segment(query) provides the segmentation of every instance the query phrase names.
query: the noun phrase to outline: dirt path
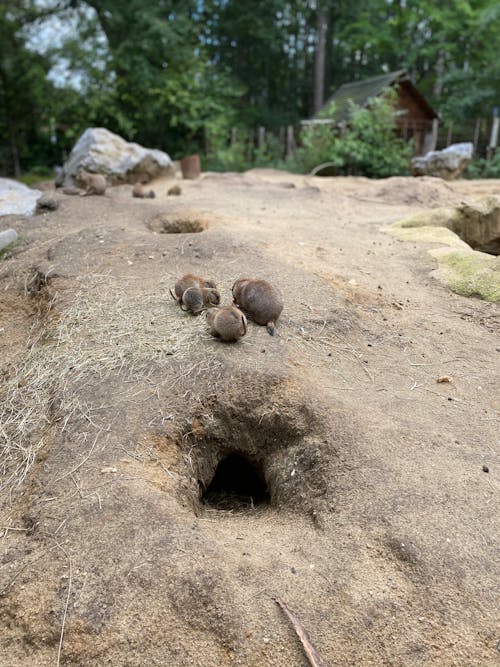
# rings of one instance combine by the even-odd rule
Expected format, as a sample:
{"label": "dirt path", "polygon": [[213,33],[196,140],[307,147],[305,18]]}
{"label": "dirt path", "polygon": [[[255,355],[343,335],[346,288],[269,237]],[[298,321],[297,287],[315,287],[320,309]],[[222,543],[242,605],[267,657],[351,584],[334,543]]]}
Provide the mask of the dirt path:
{"label": "dirt path", "polygon": [[[13,481],[3,492],[0,549],[0,665],[57,665],[79,665],[308,666],[294,631],[272,598],[281,597],[300,619],[324,660],[331,665],[493,665],[499,663],[498,586],[500,379],[500,306],[455,295],[428,276],[434,265],[424,246],[400,242],[381,229],[411,212],[500,192],[500,181],[445,183],[436,179],[318,179],[258,169],[246,174],[206,174],[200,181],[182,183],[182,196],[166,198],[167,182],[155,182],[156,200],[132,200],[129,186],[113,188],[107,197],[63,197],[58,211],[28,219],[0,219],[0,229],[13,225],[24,238],[11,257],[0,261],[0,386],[5,447],[3,479]],[[226,303],[235,278],[246,275],[270,278],[282,288],[286,305],[274,339],[254,324],[239,345],[224,345],[209,337],[204,319],[182,314],[167,293],[175,278],[189,271],[216,279]],[[271,502],[247,504],[224,497],[224,509],[200,501],[222,459],[233,452],[242,455],[266,481]],[[162,211],[167,219],[196,221],[207,230],[197,234],[155,234],[148,223]]]}

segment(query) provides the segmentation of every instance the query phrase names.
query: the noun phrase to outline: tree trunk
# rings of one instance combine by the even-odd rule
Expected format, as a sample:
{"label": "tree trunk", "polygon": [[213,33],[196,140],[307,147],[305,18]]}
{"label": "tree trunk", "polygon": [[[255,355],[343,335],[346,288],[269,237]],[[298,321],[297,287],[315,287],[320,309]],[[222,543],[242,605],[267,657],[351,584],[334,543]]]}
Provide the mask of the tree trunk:
{"label": "tree trunk", "polygon": [[325,76],[326,48],[326,38],[328,23],[328,11],[325,7],[320,5],[317,11],[316,49],[315,51],[314,74],[314,114],[318,113],[322,108],[324,100]]}
{"label": "tree trunk", "polygon": [[435,71],[436,77],[433,88],[433,94],[436,99],[441,97],[444,85],[445,58],[446,54],[444,49],[439,49],[438,55],[435,67]]}
{"label": "tree trunk", "polygon": [[15,178],[19,178],[21,174],[21,170],[18,144],[16,136],[17,134],[9,104],[7,79],[3,71],[0,71],[0,79],[2,84],[1,88],[2,92],[4,112],[5,121],[8,134],[11,157],[12,162],[13,174]]}

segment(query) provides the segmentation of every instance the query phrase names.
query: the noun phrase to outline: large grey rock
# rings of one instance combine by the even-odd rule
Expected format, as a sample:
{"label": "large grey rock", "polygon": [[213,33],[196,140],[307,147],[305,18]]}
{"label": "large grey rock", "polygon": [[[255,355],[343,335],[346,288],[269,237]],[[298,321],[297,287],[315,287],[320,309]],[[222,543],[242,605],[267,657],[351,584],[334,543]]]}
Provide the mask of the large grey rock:
{"label": "large grey rock", "polygon": [[135,143],[129,143],[119,136],[103,128],[87,128],[73,148],[68,160],[58,174],[56,180],[56,185],[74,185],[74,178],[79,171],[84,170],[105,175],[109,183],[113,184],[126,183],[134,183],[139,180],[144,181],[160,176],[174,175],[175,171],[173,163],[168,154],[159,150],[145,148]]}
{"label": "large grey rock", "polygon": [[7,230],[0,232],[0,251],[7,247],[13,243],[19,238],[16,231],[12,229],[7,229]]}
{"label": "large grey rock", "polygon": [[38,190],[32,189],[17,181],[9,179],[0,178],[0,216],[9,215],[24,215],[28,216],[33,214],[35,210],[37,201],[42,193]]}
{"label": "large grey rock", "polygon": [[473,155],[473,143],[461,143],[451,145],[445,149],[438,151],[432,151],[421,157],[413,158],[411,162],[411,173],[415,176],[433,176],[440,177],[446,180],[451,180],[458,177],[465,169],[472,159]]}

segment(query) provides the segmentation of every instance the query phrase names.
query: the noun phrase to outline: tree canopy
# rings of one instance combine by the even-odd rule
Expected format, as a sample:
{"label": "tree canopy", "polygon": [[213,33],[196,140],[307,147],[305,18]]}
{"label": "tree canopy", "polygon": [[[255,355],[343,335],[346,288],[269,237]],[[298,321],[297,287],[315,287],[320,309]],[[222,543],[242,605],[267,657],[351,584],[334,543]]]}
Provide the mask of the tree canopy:
{"label": "tree canopy", "polygon": [[254,127],[260,124],[271,130],[310,117],[315,106],[341,84],[398,69],[405,69],[442,116],[459,124],[464,118],[489,117],[492,107],[500,104],[500,62],[495,52],[500,36],[500,6],[496,0],[458,0],[452,3],[435,3],[430,0],[368,0],[362,3],[332,0],[20,0],[15,3],[0,1],[0,170],[11,175],[36,165],[59,163],[86,126],[101,125],[144,144],[164,149],[176,156],[195,150],[204,150],[210,138],[227,134],[230,127]]}

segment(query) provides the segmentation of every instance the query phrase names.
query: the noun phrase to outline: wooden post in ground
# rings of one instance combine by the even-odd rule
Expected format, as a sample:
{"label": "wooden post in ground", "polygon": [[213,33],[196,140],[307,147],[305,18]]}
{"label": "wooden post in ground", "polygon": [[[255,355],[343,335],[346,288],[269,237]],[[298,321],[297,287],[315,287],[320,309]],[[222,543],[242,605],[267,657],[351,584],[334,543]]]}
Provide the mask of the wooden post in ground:
{"label": "wooden post in ground", "polygon": [[259,150],[260,150],[264,148],[265,140],[265,128],[259,125],[258,130],[257,146]]}
{"label": "wooden post in ground", "polygon": [[490,139],[487,151],[487,160],[491,160],[495,152],[496,146],[497,148],[499,129],[499,124],[498,107],[493,107],[493,120],[491,130]]}
{"label": "wooden post in ground", "polygon": [[450,146],[452,142],[453,128],[453,123],[451,120],[448,129],[447,139],[446,143],[446,147]]}
{"label": "wooden post in ground", "polygon": [[255,142],[254,134],[254,130],[250,128],[249,133],[247,151],[247,158],[249,161],[253,161],[254,153],[254,140]]}
{"label": "wooden post in ground", "polygon": [[432,122],[432,126],[431,137],[432,137],[429,150],[432,151],[436,150],[437,143],[438,137],[439,123],[439,119],[435,118]]}
{"label": "wooden post in ground", "polygon": [[433,119],[430,131],[424,133],[424,137],[423,148],[422,152],[424,155],[431,151],[434,151],[436,148],[438,135],[439,121],[438,119]]}
{"label": "wooden post in ground", "polygon": [[282,157],[286,156],[286,147],[285,128],[282,126],[280,126],[279,131],[279,139],[280,145],[282,148]]}
{"label": "wooden post in ground", "polygon": [[286,145],[286,157],[290,159],[293,155],[295,150],[295,144],[294,129],[292,125],[287,126]]}
{"label": "wooden post in ground", "polygon": [[481,124],[481,119],[477,118],[475,122],[473,140],[473,148],[474,156],[475,154],[476,156],[478,147]]}

